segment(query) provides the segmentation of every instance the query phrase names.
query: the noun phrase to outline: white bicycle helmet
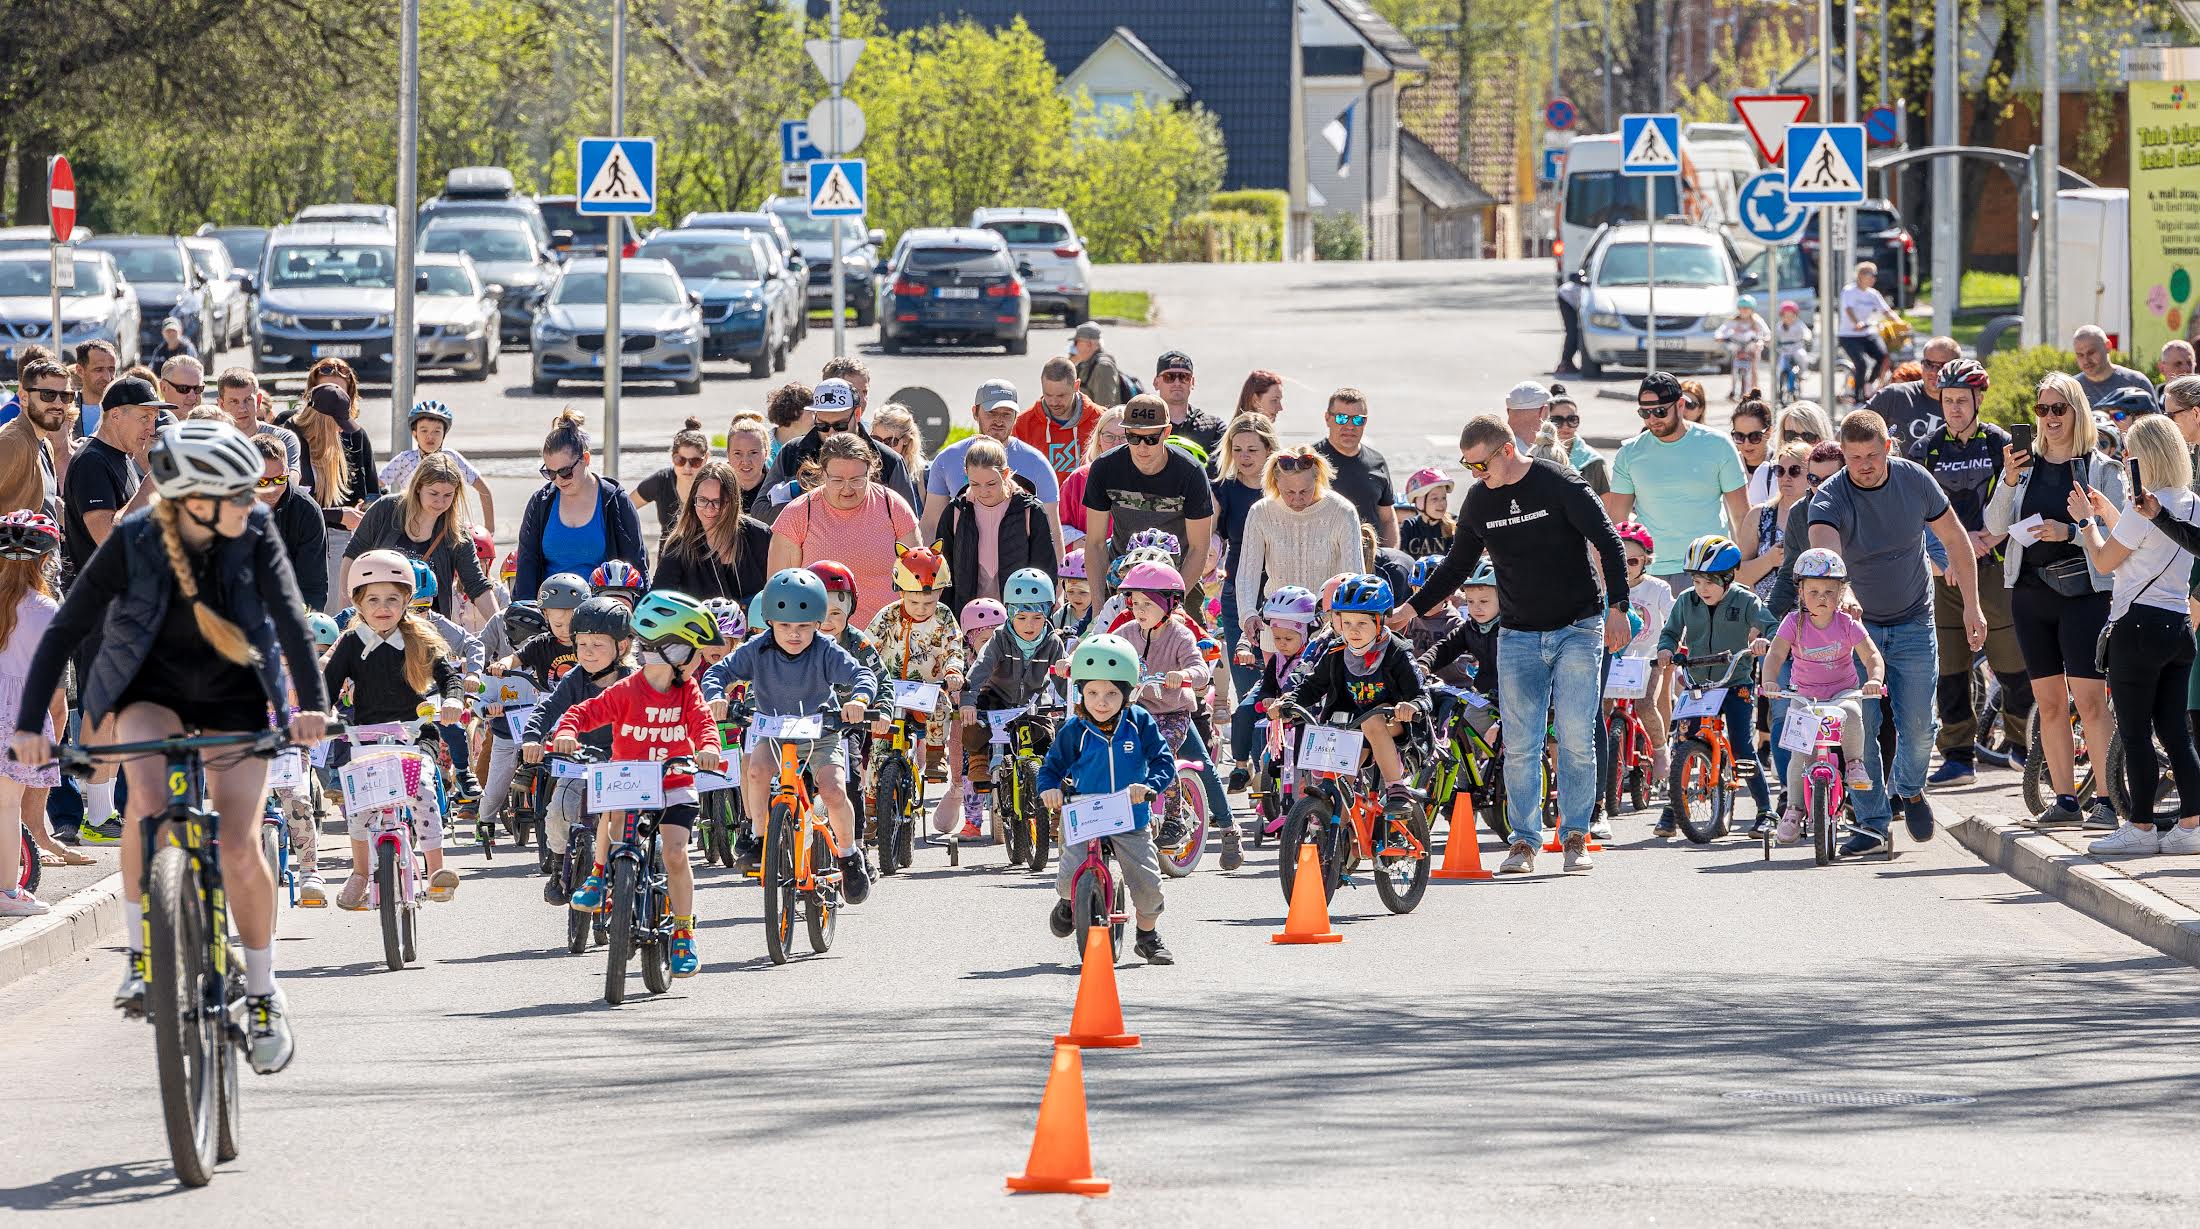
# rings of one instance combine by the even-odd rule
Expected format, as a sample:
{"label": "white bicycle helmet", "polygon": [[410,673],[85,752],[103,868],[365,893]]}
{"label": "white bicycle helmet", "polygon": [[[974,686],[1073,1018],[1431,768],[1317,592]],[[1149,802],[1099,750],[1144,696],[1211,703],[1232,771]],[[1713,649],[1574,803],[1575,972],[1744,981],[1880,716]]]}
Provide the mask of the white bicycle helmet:
{"label": "white bicycle helmet", "polygon": [[1824,548],[1812,548],[1802,553],[1796,560],[1794,574],[1797,579],[1811,579],[1816,578],[1845,580],[1847,575],[1844,559],[1834,551]]}
{"label": "white bicycle helmet", "polygon": [[247,438],[229,423],[201,419],[160,428],[147,456],[156,491],[167,499],[203,496],[221,498],[252,491],[263,472],[263,459]]}
{"label": "white bicycle helmet", "polygon": [[350,592],[355,595],[365,586],[376,583],[391,583],[403,586],[409,597],[415,590],[415,572],[410,558],[394,549],[377,549],[365,552],[354,559],[349,580]]}

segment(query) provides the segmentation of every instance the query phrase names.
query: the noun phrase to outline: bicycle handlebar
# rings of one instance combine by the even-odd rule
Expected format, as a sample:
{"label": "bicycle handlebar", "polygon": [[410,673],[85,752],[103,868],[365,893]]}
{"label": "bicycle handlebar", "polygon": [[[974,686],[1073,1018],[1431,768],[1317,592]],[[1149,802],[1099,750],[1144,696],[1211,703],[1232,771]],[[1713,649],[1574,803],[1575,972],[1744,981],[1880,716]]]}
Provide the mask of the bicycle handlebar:
{"label": "bicycle handlebar", "polygon": [[[56,747],[56,765],[66,774],[81,777],[96,771],[100,759],[130,758],[181,751],[202,751],[223,748],[243,748],[251,755],[269,757],[302,745],[291,741],[286,728],[270,727],[262,730],[206,735],[180,735],[162,739],[97,745],[63,743]],[[329,721],[325,728],[325,736],[342,736],[347,730],[343,722]]]}

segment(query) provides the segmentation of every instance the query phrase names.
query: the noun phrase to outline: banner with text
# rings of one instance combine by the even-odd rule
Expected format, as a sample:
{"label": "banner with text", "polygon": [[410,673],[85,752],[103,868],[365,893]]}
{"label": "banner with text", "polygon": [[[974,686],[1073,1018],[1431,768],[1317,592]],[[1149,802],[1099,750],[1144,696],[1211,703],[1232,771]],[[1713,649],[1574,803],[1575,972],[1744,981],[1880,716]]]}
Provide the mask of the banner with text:
{"label": "banner with text", "polygon": [[2131,122],[2129,216],[2131,336],[2120,339],[2120,349],[2130,355],[2132,365],[2144,368],[2167,340],[2196,336],[2195,318],[2200,309],[2200,187],[2200,82],[2132,81],[2128,87]]}

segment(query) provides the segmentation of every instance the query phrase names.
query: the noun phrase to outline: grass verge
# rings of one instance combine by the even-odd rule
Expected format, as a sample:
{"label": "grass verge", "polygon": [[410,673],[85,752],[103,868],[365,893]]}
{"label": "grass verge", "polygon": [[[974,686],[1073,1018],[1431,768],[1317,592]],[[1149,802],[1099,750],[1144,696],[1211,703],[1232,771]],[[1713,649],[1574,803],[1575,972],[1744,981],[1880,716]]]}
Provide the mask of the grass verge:
{"label": "grass verge", "polygon": [[1150,293],[1142,291],[1094,291],[1091,296],[1091,315],[1097,319],[1112,319],[1129,324],[1145,325],[1151,323],[1152,302]]}

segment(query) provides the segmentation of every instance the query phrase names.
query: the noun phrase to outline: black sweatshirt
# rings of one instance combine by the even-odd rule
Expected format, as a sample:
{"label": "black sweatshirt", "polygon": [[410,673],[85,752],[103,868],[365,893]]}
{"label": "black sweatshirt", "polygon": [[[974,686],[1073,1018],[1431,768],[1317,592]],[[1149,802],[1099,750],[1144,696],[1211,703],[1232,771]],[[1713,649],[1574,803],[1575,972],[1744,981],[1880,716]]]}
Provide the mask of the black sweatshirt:
{"label": "black sweatshirt", "polygon": [[346,680],[352,683],[352,721],[357,724],[408,723],[419,719],[418,707],[423,700],[456,705],[460,699],[460,675],[440,654],[432,662],[433,678],[432,691],[425,695],[414,691],[404,679],[404,650],[380,644],[366,652],[359,625],[355,624],[338,639],[323,670],[330,696],[339,695]]}
{"label": "black sweatshirt", "polygon": [[[1451,551],[1410,603],[1423,616],[1456,591],[1487,549],[1495,564],[1502,625],[1523,632],[1549,632],[1626,605],[1628,590],[1621,542],[1599,499],[1579,475],[1547,461],[1536,460],[1520,480],[1496,489],[1483,482],[1468,488]],[[1602,582],[1588,557],[1592,547],[1602,562]]]}
{"label": "black sweatshirt", "polygon": [[1422,663],[1431,676],[1441,672],[1465,655],[1473,657],[1477,667],[1469,689],[1489,698],[1494,704],[1498,696],[1497,639],[1501,624],[1494,622],[1484,630],[1472,620],[1462,618],[1458,626],[1432,647]]}
{"label": "black sweatshirt", "polygon": [[1357,652],[1340,639],[1324,647],[1309,673],[1294,689],[1292,702],[1319,718],[1338,711],[1348,712],[1356,720],[1375,708],[1420,701],[1424,693],[1410,644],[1394,634],[1385,632],[1374,650],[1382,654],[1374,669],[1365,675],[1352,673],[1346,659]]}

